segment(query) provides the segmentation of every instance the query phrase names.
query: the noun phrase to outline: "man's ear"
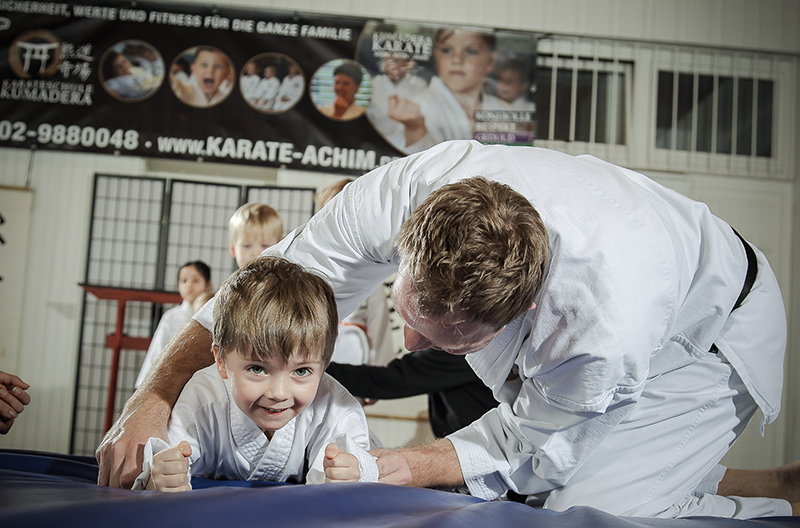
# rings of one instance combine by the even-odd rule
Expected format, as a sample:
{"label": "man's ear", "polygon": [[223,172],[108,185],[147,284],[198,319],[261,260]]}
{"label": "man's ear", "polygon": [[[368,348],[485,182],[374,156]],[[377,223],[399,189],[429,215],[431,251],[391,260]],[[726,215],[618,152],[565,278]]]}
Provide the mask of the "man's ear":
{"label": "man's ear", "polygon": [[220,351],[218,345],[213,345],[212,349],[214,354],[215,362],[218,371],[220,375],[223,379],[227,379],[228,377],[227,371],[224,360],[221,356]]}

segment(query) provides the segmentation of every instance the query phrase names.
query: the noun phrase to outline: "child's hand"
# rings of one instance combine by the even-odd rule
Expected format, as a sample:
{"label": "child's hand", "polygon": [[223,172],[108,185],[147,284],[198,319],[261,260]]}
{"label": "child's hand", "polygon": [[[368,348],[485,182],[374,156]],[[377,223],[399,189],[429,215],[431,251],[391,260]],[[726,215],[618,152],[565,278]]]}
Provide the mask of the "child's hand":
{"label": "child's hand", "polygon": [[326,447],[323,465],[325,472],[325,482],[353,482],[359,480],[360,474],[358,459],[353,455],[342,450],[335,444],[331,443]]}
{"label": "child's hand", "polygon": [[189,467],[189,462],[188,458],[192,453],[189,443],[185,441],[181,441],[176,447],[162,451],[154,456],[151,474],[146,489],[154,489],[159,491],[172,492],[187,491],[191,489],[189,484],[187,472]]}

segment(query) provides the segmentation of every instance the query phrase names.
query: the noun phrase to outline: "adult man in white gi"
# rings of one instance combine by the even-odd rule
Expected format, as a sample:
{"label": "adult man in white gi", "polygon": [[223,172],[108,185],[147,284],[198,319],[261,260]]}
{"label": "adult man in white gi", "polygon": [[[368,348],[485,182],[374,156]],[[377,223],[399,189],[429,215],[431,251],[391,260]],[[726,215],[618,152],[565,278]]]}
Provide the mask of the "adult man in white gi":
{"label": "adult man in white gi", "polygon": [[[765,258],[706,208],[638,174],[590,157],[573,157],[545,149],[480,145],[471,141],[452,141],[381,167],[350,185],[305,225],[268,250],[320,271],[332,281],[341,314],[349,313],[392,272],[398,272],[393,294],[396,311],[405,321],[405,346],[411,350],[432,347],[467,356],[470,364],[501,404],[468,427],[430,445],[377,453],[382,482],[431,487],[467,486],[473,495],[492,500],[509,488],[524,495],[550,491],[545,507],[561,510],[583,504],[621,515],[675,517],[689,515],[748,517],[797,513],[800,491],[782,479],[800,475],[798,464],[757,473],[727,471],[717,463],[758,409],[763,412],[762,427],[775,419],[779,411],[786,322],[779,286]],[[169,409],[190,372],[211,362],[208,305],[169,348],[98,449],[101,484],[119,485],[133,479],[141,445],[150,436],[164,436]]]}

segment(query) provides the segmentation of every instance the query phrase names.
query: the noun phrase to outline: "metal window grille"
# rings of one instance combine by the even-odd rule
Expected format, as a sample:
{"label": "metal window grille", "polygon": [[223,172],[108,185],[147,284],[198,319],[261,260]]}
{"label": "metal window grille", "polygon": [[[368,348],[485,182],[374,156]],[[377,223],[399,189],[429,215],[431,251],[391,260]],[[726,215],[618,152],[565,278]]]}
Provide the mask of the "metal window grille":
{"label": "metal window grille", "polygon": [[550,41],[540,40],[537,67],[536,97],[537,109],[537,139],[605,144],[625,145],[629,120],[633,63],[629,55],[616,46],[589,39],[563,40]]}
{"label": "metal window grille", "polygon": [[675,71],[660,70],[658,74],[657,97],[656,148],[743,156],[772,157],[774,80],[770,79]]}

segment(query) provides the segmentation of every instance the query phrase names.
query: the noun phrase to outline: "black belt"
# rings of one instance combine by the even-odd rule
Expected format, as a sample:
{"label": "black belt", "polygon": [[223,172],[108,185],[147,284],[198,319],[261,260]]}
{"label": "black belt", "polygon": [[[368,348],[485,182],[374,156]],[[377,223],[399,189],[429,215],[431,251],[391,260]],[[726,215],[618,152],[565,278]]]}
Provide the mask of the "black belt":
{"label": "black belt", "polygon": [[[746,254],[748,265],[744,283],[740,294],[731,311],[735,310],[739,307],[751,290],[757,276],[758,270],[757,258],[754,251],[749,243],[732,227],[733,231],[743,244]],[[719,348],[713,343],[709,352],[717,353]]]}
{"label": "black belt", "polygon": [[756,279],[758,269],[757,258],[754,251],[749,243],[733,228],[732,228],[737,237],[740,239],[743,245],[747,256],[748,266],[746,275],[742,290],[737,300],[732,309],[732,311],[738,308],[749,293]]}

